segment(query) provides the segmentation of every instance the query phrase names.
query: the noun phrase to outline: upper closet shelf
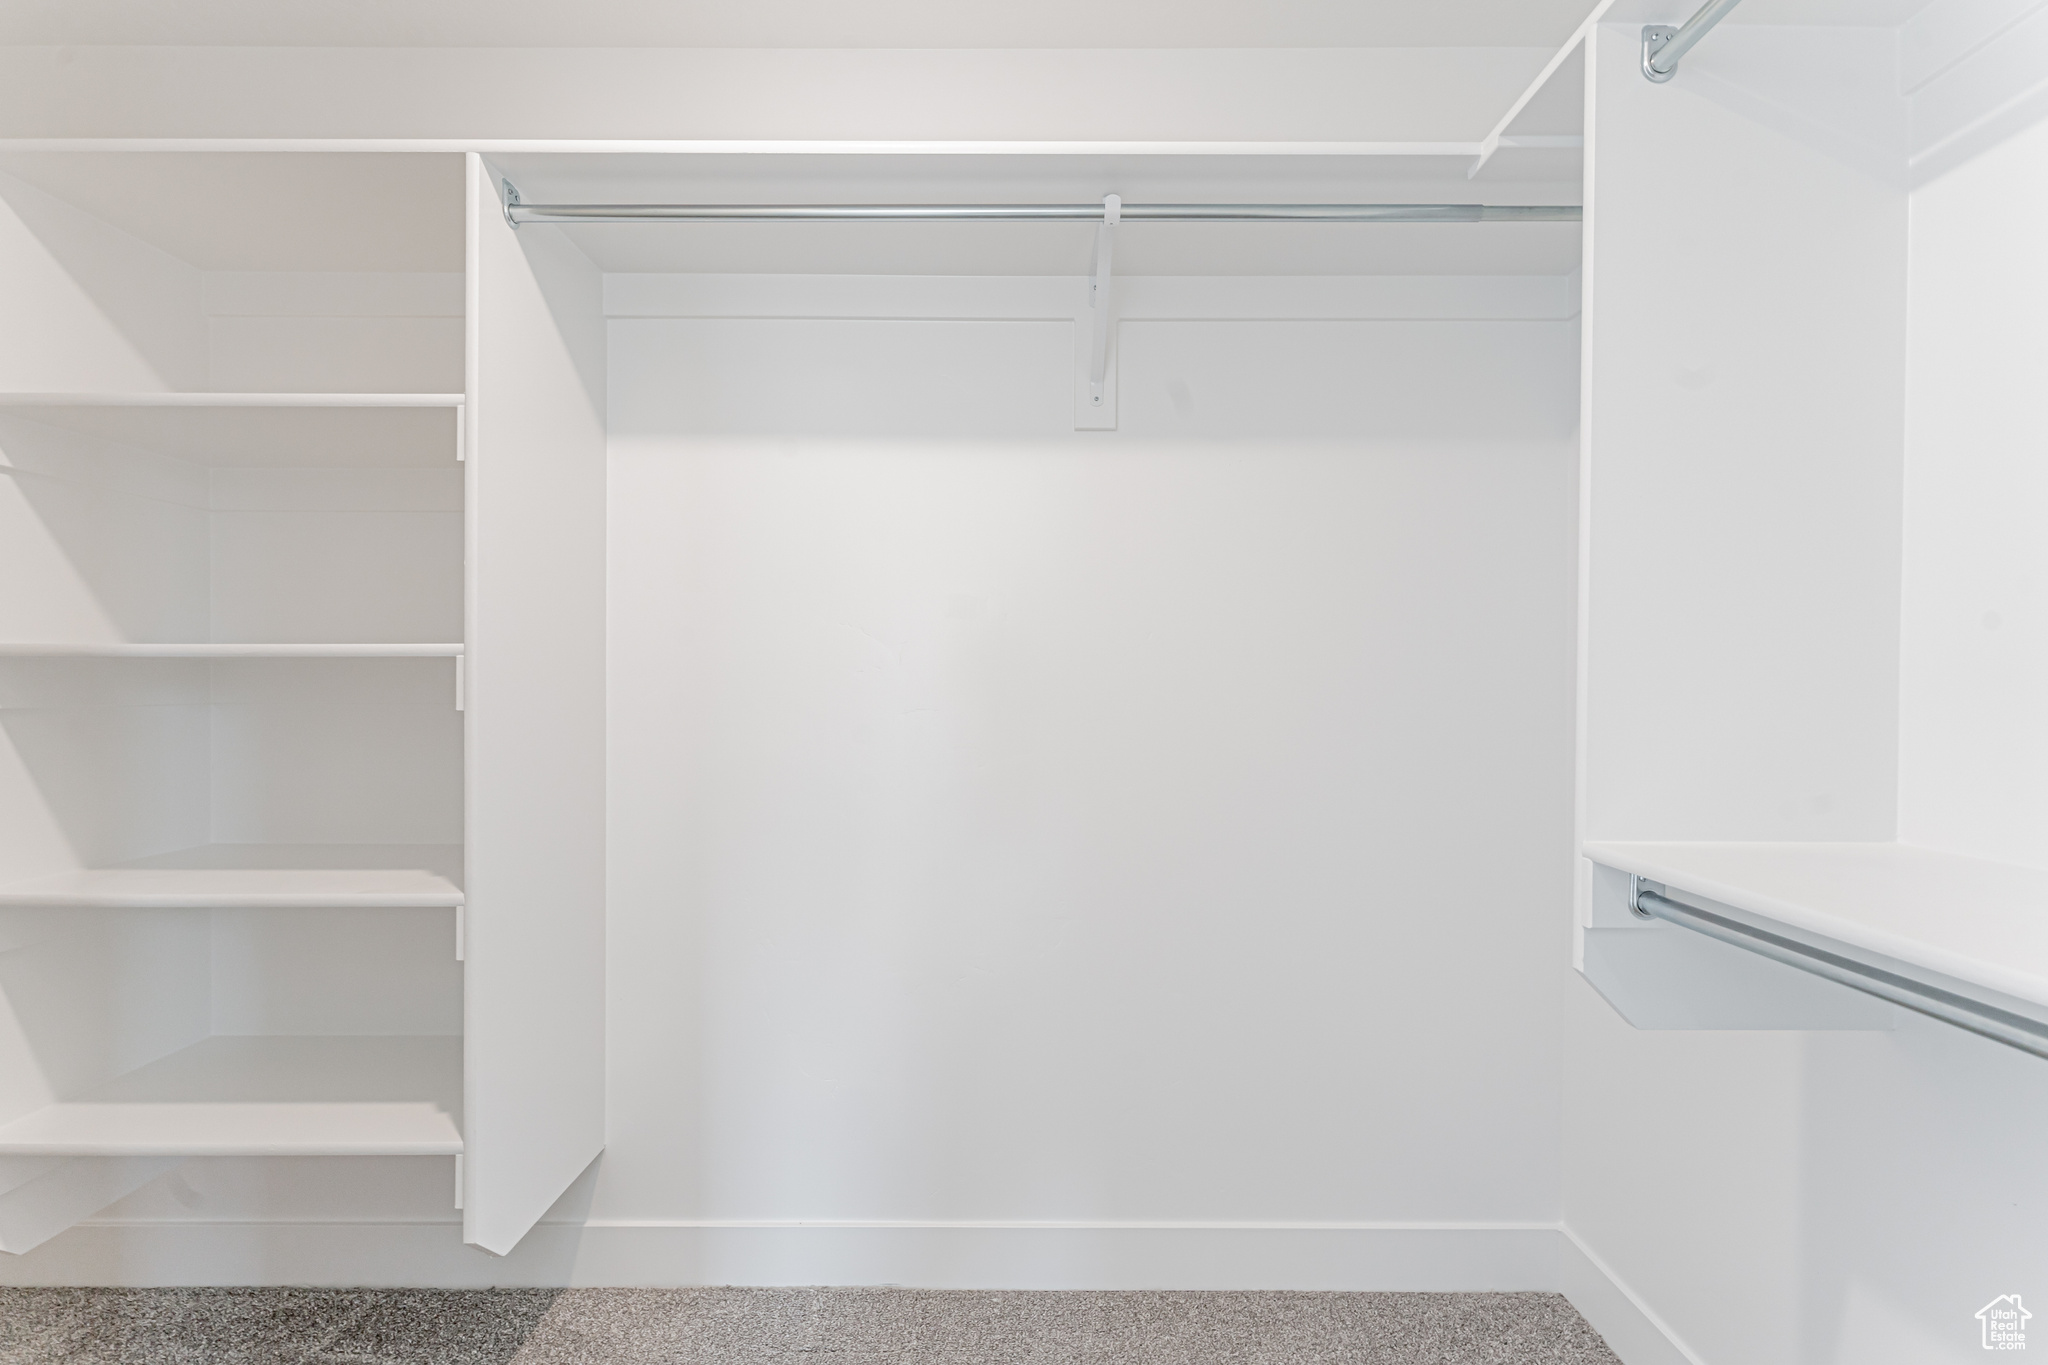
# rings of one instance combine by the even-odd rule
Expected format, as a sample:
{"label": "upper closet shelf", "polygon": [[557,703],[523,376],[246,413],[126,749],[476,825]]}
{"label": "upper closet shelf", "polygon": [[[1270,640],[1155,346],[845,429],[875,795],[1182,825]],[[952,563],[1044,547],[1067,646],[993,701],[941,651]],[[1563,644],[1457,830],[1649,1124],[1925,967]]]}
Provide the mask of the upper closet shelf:
{"label": "upper closet shelf", "polygon": [[463,655],[464,647],[461,643],[245,643],[189,642],[131,643],[0,642],[0,658],[214,659],[332,659],[455,658]]}
{"label": "upper closet shelf", "polygon": [[205,845],[113,867],[59,873],[0,886],[0,907],[139,909],[234,908],[317,909],[342,908],[452,908],[464,905],[460,846],[260,845]]}
{"label": "upper closet shelf", "polygon": [[121,393],[0,393],[0,407],[200,409],[229,408],[446,408],[462,406],[465,396],[459,393],[334,393],[142,391]]}
{"label": "upper closet shelf", "polygon": [[1983,1009],[2011,1010],[2016,1003],[2048,1011],[2048,872],[1897,843],[1693,843],[1587,842],[1584,854],[1596,863],[1661,884],[1669,890],[1739,912],[1748,925],[1807,948],[1834,949],[1863,970],[1888,971],[1965,996]]}
{"label": "upper closet shelf", "polygon": [[461,394],[444,393],[0,393],[0,414],[207,465],[396,466],[444,465],[459,459]]}
{"label": "upper closet shelf", "polygon": [[463,1152],[460,1109],[462,1039],[452,1037],[221,1037],[202,1040],[72,1099],[46,1106],[0,1127],[0,1156],[248,1156],[447,1155]]}
{"label": "upper closet shelf", "polygon": [[1496,178],[1513,174],[1518,161],[1532,152],[1556,157],[1568,149],[1575,159],[1582,157],[1586,74],[1585,49],[1585,25],[1560,49],[1486,137],[1466,173],[1470,179],[1489,169]]}

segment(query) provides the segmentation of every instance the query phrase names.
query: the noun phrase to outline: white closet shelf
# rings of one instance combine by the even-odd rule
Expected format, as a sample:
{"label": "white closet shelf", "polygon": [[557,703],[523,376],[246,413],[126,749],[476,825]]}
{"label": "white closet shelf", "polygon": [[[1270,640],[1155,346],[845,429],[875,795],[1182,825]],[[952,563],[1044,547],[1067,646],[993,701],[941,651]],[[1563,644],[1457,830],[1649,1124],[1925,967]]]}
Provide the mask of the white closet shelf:
{"label": "white closet shelf", "polygon": [[454,658],[465,653],[461,643],[224,643],[220,642],[130,643],[0,642],[0,658],[103,658],[166,659],[301,658],[340,659],[413,658]]}
{"label": "white closet shelf", "polygon": [[400,393],[246,392],[0,392],[0,409],[27,408],[123,408],[166,409],[275,408],[311,409],[412,408],[450,408],[463,406],[463,393],[404,392]]}
{"label": "white closet shelf", "polygon": [[457,458],[458,419],[465,398],[460,393],[378,393],[16,392],[0,394],[0,414],[206,465],[240,466],[427,466],[453,464]]}
{"label": "white closet shelf", "polygon": [[1657,882],[1677,892],[1720,903],[1767,922],[2040,1006],[2048,1006],[2048,871],[1897,843],[1664,843],[1588,841],[1583,853],[1595,863]]}
{"label": "white closet shelf", "polygon": [[461,882],[462,850],[459,845],[260,845],[207,844],[107,868],[68,871],[0,886],[0,908],[194,909],[210,908],[338,909],[345,908],[455,908],[466,903]]}
{"label": "white closet shelf", "polygon": [[463,1151],[460,1117],[462,1041],[459,1037],[211,1037],[190,1045],[69,1100],[51,1104],[0,1127],[0,1156],[223,1156],[450,1155]]}

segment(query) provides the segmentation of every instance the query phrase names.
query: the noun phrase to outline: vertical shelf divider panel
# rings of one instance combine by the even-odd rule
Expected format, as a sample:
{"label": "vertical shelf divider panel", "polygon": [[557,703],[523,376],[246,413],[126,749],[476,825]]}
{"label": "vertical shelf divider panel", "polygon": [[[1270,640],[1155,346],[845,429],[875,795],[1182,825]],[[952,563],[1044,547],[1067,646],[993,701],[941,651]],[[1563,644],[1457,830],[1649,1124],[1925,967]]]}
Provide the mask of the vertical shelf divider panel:
{"label": "vertical shelf divider panel", "polygon": [[468,248],[466,825],[469,887],[465,976],[465,1242],[506,1254],[601,1151],[605,1140],[605,833],[606,343],[601,274],[556,227],[512,228],[500,208],[496,178],[475,153],[467,155]]}
{"label": "vertical shelf divider panel", "polygon": [[[1588,34],[1578,833],[1580,852],[1577,966],[1630,1021],[1644,1028],[1871,1028],[1871,1002],[1699,935],[1629,914],[1626,871],[1599,862],[1598,848],[1637,843],[1847,844],[1891,841],[1895,829],[1906,218],[1904,190],[1832,141],[1820,121],[1878,127],[1889,111],[1846,86],[1814,120],[1784,118],[1792,81],[1811,82],[1812,64],[1792,59],[1849,31],[1725,27],[1666,85],[1643,78],[1638,28],[1604,23]],[[1884,60],[1880,47],[1857,40],[1841,60]]]}

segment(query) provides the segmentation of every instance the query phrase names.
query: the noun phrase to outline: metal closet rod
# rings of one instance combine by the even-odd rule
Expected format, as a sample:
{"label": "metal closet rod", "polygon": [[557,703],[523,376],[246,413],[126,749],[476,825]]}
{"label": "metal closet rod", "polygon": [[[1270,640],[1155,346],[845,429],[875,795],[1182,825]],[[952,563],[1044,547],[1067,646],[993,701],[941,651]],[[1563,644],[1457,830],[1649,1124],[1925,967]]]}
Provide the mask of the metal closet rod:
{"label": "metal closet rod", "polygon": [[[536,223],[875,221],[1014,221],[1103,223],[1108,220],[1104,204],[818,204],[796,205],[718,204],[523,204],[513,193],[507,200],[506,215],[513,226]],[[1579,205],[1506,206],[1462,204],[1128,204],[1121,205],[1119,221],[1184,222],[1579,222],[1583,216]]]}
{"label": "metal closet rod", "polygon": [[1659,919],[1678,925],[2042,1057],[2048,1057],[2048,1023],[1938,985],[1791,937],[1643,888],[1639,877],[1633,879],[1629,907],[1638,917]]}

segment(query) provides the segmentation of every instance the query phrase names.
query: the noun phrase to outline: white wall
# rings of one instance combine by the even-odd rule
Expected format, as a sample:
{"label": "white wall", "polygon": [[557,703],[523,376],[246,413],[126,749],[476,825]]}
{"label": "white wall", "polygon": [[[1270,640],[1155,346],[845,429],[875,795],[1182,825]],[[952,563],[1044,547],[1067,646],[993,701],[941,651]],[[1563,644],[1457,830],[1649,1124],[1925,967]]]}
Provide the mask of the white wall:
{"label": "white wall", "polygon": [[[208,727],[206,665],[174,662],[91,665],[59,660],[0,661],[0,877],[10,879],[138,857],[205,840]],[[178,460],[9,416],[0,420],[0,572],[13,587],[0,614],[0,637],[13,641],[206,639],[208,576],[205,471]]]}
{"label": "white wall", "polygon": [[1010,322],[718,321],[634,318],[612,323],[611,1136],[589,1210],[598,1219],[1545,1221],[1555,1214],[1556,989],[1565,967],[1568,540],[1572,323],[1127,323],[1118,433],[1072,433],[1072,325]]}
{"label": "white wall", "polygon": [[11,175],[0,175],[0,310],[13,319],[35,318],[36,326],[13,325],[0,332],[0,391],[160,390],[202,387],[205,341],[200,322],[201,272],[196,268]]}
{"label": "white wall", "polygon": [[[1813,31],[1751,27],[1697,68],[1721,77],[1654,84],[1641,77],[1638,30],[1601,24],[1593,36],[1587,242],[1588,491],[1586,537],[1582,838],[1590,840],[1864,840],[1889,838],[1896,822],[1897,634],[1906,205],[1903,192],[1819,138],[1792,135],[1752,107],[1803,83]],[[1891,53],[1851,50],[1860,59],[1888,72]],[[1750,88],[1743,102],[1728,97],[1736,80]]]}
{"label": "white wall", "polygon": [[2048,210],[2048,124],[2043,124],[1918,190],[1912,198],[1911,350],[1907,431],[1905,564],[1902,624],[1900,834],[1906,840],[1983,857],[2048,866],[2048,658],[2048,418],[2038,397],[2048,376],[2048,266],[2034,226]]}
{"label": "white wall", "polygon": [[208,271],[202,276],[207,365],[206,388],[222,391],[291,392],[460,392],[463,386],[463,324],[462,275],[454,272],[321,271]]}
{"label": "white wall", "polygon": [[1702,1362],[1770,1365],[1920,1365],[1982,1358],[1974,1312],[2000,1293],[2043,1294],[2039,1230],[2048,1214],[2048,1183],[2038,1159],[2038,1135],[2048,1121],[2048,1093],[2039,1059],[1905,1012],[1893,1034],[1658,1033],[1634,1031],[1581,982],[1567,1004],[1565,1218],[1574,1231]]}

